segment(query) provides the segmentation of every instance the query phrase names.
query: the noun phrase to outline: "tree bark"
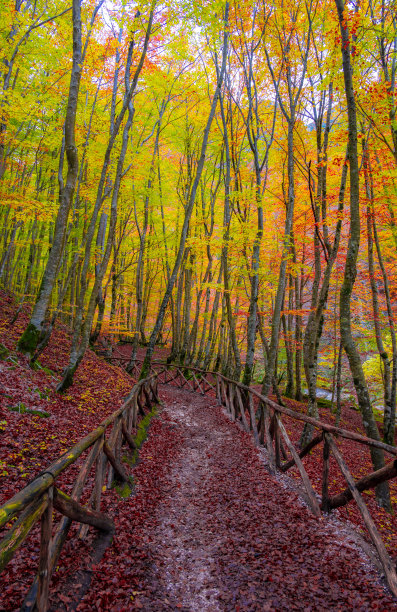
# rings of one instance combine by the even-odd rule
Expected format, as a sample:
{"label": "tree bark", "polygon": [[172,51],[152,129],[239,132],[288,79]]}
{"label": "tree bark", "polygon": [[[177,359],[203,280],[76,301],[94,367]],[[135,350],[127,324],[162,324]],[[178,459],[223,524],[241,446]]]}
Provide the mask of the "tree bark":
{"label": "tree bark", "polygon": [[[37,299],[28,326],[18,342],[18,349],[32,354],[35,350],[44,331],[44,324],[52,293],[59,270],[66,239],[67,224],[77,179],[79,166],[77,149],[75,141],[75,126],[82,69],[89,38],[90,30],[83,50],[82,44],[81,17],[81,0],[73,0],[73,60],[64,130],[65,147],[68,169],[65,184],[62,176],[63,152],[61,152],[59,179],[59,208],[55,224],[53,240]],[[103,1],[95,7],[92,17],[91,29],[98,11]]]}
{"label": "tree bark", "polygon": [[[335,0],[339,20],[342,44],[342,58],[348,118],[349,137],[348,141],[350,182],[350,232],[343,283],[340,294],[340,324],[341,338],[349,363],[366,434],[376,440],[380,440],[379,432],[373,415],[371,403],[359,353],[352,335],[351,320],[351,298],[357,271],[356,266],[360,241],[360,212],[359,173],[357,143],[357,126],[355,97],[353,84],[349,30],[344,14],[345,6],[343,0]],[[377,487],[377,497],[379,504],[390,509],[390,500],[388,486],[384,483]],[[378,449],[371,447],[371,456],[375,471],[382,468],[384,464],[384,453]]]}

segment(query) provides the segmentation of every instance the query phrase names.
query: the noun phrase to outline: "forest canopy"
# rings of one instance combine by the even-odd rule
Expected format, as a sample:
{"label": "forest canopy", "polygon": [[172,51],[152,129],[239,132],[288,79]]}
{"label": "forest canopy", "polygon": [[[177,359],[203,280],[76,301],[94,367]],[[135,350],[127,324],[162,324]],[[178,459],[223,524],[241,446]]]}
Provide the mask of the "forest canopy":
{"label": "forest canopy", "polygon": [[[275,3],[255,0],[186,2],[182,0],[140,2],[60,0],[2,0],[0,33],[1,77],[0,106],[0,282],[22,304],[32,305],[31,320],[18,345],[35,362],[48,343],[57,320],[72,329],[71,357],[58,391],[68,388],[88,346],[102,340],[131,343],[130,369],[134,366],[139,346],[145,346],[144,376],[157,345],[169,346],[170,360],[224,373],[246,385],[260,381],[264,395],[273,391],[299,400],[308,395],[308,414],[317,418],[318,386],[328,389],[337,413],[344,396],[360,408],[367,436],[380,438],[375,418],[380,409],[385,443],[394,444],[397,379],[396,296],[397,229],[396,212],[397,121],[396,114],[397,26],[395,1],[285,0]],[[373,451],[375,468],[384,460]]]}

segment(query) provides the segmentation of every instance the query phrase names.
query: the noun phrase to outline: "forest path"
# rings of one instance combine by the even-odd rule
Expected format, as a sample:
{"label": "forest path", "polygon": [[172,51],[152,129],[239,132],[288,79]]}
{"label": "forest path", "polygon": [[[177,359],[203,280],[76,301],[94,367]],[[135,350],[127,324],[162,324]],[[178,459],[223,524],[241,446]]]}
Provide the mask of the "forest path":
{"label": "forest path", "polygon": [[251,442],[251,438],[225,416],[212,399],[182,390],[161,387],[161,398],[166,405],[160,417],[182,438],[181,451],[170,470],[166,481],[161,483],[161,500],[148,524],[147,538],[151,563],[132,605],[133,609],[195,611],[200,612],[286,610],[372,610],[397,609],[381,584],[374,569],[349,536],[327,519],[315,519],[295,492],[283,486],[267,473],[260,455]]}

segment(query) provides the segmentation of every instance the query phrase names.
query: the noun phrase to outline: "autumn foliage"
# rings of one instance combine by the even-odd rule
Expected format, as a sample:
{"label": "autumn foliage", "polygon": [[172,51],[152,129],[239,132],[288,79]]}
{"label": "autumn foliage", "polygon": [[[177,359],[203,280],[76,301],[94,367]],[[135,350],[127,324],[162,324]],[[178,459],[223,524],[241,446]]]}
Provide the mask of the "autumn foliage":
{"label": "autumn foliage", "polygon": [[[216,371],[297,407],[312,417],[360,428],[369,437],[395,446],[397,390],[396,275],[397,250],[396,199],[397,137],[396,96],[396,0],[349,3],[339,0],[213,2],[73,0],[2,1],[0,32],[0,277],[2,295],[0,366],[6,377],[0,392],[1,422],[7,441],[1,449],[0,473],[5,477],[4,499],[39,470],[48,451],[53,457],[79,439],[118,406],[131,385],[128,374],[97,359],[92,347],[109,356],[125,344],[126,372],[136,372],[138,361],[143,379],[159,350],[170,362]],[[376,501],[391,514],[396,491],[384,483],[376,488]],[[395,543],[393,518],[379,510],[378,521],[391,546]],[[299,431],[290,426],[294,441],[302,447],[314,436],[310,425]],[[385,465],[384,452],[373,449],[370,457],[374,471]],[[370,472],[369,457],[353,455],[358,477],[361,463]]]}

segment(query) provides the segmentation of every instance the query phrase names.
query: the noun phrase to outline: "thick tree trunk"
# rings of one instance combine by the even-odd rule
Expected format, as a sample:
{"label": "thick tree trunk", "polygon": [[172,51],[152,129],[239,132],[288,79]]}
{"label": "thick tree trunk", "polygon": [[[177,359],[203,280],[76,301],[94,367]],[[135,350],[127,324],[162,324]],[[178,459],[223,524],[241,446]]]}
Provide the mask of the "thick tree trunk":
{"label": "thick tree trunk", "polygon": [[[359,353],[352,335],[351,320],[351,297],[356,276],[356,265],[358,256],[360,237],[359,167],[358,163],[356,105],[353,85],[349,31],[344,14],[345,6],[343,0],[335,0],[339,20],[342,43],[342,58],[348,117],[349,139],[350,201],[350,234],[343,282],[340,295],[340,322],[341,338],[349,363],[366,434],[376,440],[380,440],[379,432],[373,415],[371,403]],[[377,487],[377,499],[382,506],[390,508],[390,498],[387,484],[383,483]],[[377,470],[384,466],[384,456],[382,451],[371,447],[371,455],[374,469]]]}
{"label": "thick tree trunk", "polygon": [[81,12],[80,0],[73,0],[73,61],[65,123],[65,149],[68,166],[67,178],[64,185],[61,172],[60,173],[59,206],[51,249],[36,302],[28,326],[18,342],[18,349],[32,354],[36,348],[43,330],[43,325],[53,289],[57,276],[62,255],[64,249],[68,218],[78,174],[78,155],[75,140],[75,126],[82,67]]}
{"label": "thick tree trunk", "polygon": [[109,227],[105,252],[95,278],[88,305],[85,315],[84,324],[80,335],[75,334],[73,340],[69,362],[63,374],[63,378],[57,388],[57,392],[64,392],[72,385],[74,375],[87,350],[99,291],[108,265],[112,249],[117,218],[117,209],[118,197],[122,178],[124,162],[128,144],[128,137],[133,118],[133,113],[131,107],[123,130],[122,145],[118,161],[115,180],[112,197]]}

